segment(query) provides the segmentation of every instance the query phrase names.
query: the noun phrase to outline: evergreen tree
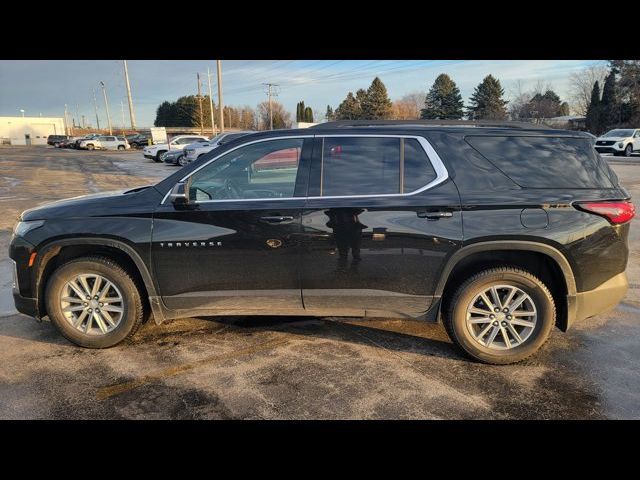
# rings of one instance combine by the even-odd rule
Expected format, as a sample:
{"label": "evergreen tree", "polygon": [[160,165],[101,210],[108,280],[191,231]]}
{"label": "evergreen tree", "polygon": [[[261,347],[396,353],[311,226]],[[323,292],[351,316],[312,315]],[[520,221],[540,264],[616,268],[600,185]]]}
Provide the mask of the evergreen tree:
{"label": "evergreen tree", "polygon": [[620,119],[620,106],[616,94],[616,87],[615,70],[612,70],[607,77],[606,76],[602,92],[602,97],[600,103],[600,120],[601,128],[604,130],[611,126],[619,123]]}
{"label": "evergreen tree", "polygon": [[304,122],[305,110],[305,106],[304,101],[300,101],[297,105],[296,116],[296,121],[299,122]]}
{"label": "evergreen tree", "polygon": [[304,122],[313,123],[313,112],[311,108],[312,107],[306,107],[304,110]]}
{"label": "evergreen tree", "polygon": [[459,90],[454,81],[446,74],[440,74],[434,82],[425,99],[425,106],[421,111],[421,119],[461,119],[463,115],[463,101]]}
{"label": "evergreen tree", "polygon": [[566,116],[570,115],[570,108],[568,103],[566,102],[562,102],[560,105],[559,109],[558,116]]}
{"label": "evergreen tree", "polygon": [[467,110],[469,118],[476,120],[484,119],[497,120],[501,120],[507,118],[507,114],[506,107],[507,101],[503,100],[504,91],[498,79],[489,74],[483,80],[475,89],[470,99],[470,105]]}
{"label": "evergreen tree", "polygon": [[392,103],[388,96],[386,88],[382,81],[376,76],[366,92],[366,96],[362,101],[361,106],[362,118],[367,120],[386,119],[391,118],[393,112],[392,109]]}
{"label": "evergreen tree", "polygon": [[360,106],[357,101],[352,92],[348,92],[347,97],[343,101],[338,107],[335,112],[335,120],[355,120],[361,118],[361,110]]}
{"label": "evergreen tree", "polygon": [[167,101],[163,101],[158,107],[156,113],[156,117],[154,122],[154,126],[158,127],[163,126],[170,126],[171,104]]}
{"label": "evergreen tree", "polygon": [[333,121],[334,119],[334,112],[331,106],[329,105],[327,105],[327,109],[325,115],[325,116],[326,121]]}
{"label": "evergreen tree", "polygon": [[595,81],[592,91],[590,102],[587,108],[586,119],[586,127],[589,132],[597,135],[601,133],[600,104],[600,91],[599,82]]}

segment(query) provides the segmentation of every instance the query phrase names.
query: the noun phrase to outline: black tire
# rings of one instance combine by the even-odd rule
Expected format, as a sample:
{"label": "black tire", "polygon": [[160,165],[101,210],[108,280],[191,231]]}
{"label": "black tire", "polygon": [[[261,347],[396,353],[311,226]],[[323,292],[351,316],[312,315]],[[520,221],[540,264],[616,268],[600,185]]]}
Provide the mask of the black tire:
{"label": "black tire", "polygon": [[177,158],[176,165],[180,166],[184,166],[187,165],[188,162],[186,160],[184,155],[182,155]]}
{"label": "black tire", "polygon": [[628,144],[625,149],[624,152],[624,156],[627,157],[631,157],[633,152],[633,148],[632,144]]}
{"label": "black tire", "polygon": [[[471,358],[484,363],[500,365],[515,363],[528,357],[540,349],[547,340],[555,323],[556,313],[554,300],[546,285],[539,279],[530,273],[516,267],[510,267],[506,266],[483,271],[468,279],[458,287],[449,304],[444,320],[444,325],[451,340]],[[475,296],[492,284],[498,283],[515,286],[527,293],[535,304],[538,315],[536,323],[530,335],[522,344],[507,350],[495,350],[482,345],[471,335],[466,325],[466,309]]]}
{"label": "black tire", "polygon": [[94,146],[93,144],[88,144],[87,146],[87,150],[92,151],[93,151],[95,147]]}
{"label": "black tire", "polygon": [[59,148],[60,146],[60,144],[59,143],[55,143],[52,145],[56,148]]}
{"label": "black tire", "polygon": [[162,150],[160,152],[159,150],[153,160],[157,163],[158,163],[162,162],[161,158],[160,158],[163,153],[166,153],[166,151]]}
{"label": "black tire", "polygon": [[[45,294],[46,308],[51,321],[63,336],[77,345],[88,348],[106,348],[113,347],[127,338],[135,334],[142,322],[145,314],[139,288],[131,276],[117,263],[106,257],[96,256],[92,257],[84,257],[72,260],[57,268],[52,274],[47,284]],[[59,300],[64,286],[69,280],[82,273],[99,274],[114,284],[122,294],[124,309],[123,317],[118,325],[110,332],[100,335],[88,335],[74,328],[65,318]]]}
{"label": "black tire", "polygon": [[125,146],[121,145],[118,145],[117,148],[117,150],[125,150]]}

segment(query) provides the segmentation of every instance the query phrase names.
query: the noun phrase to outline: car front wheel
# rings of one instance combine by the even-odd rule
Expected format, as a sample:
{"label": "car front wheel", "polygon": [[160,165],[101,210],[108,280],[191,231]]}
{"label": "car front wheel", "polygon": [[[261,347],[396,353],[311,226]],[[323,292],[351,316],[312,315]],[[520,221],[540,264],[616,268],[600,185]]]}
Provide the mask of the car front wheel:
{"label": "car front wheel", "polygon": [[624,156],[626,157],[630,157],[632,156],[633,148],[631,144],[630,144],[628,145],[627,145],[624,151]]}
{"label": "car front wheel", "polygon": [[451,301],[444,321],[445,327],[452,341],[473,359],[490,364],[508,364],[520,361],[533,354],[546,342],[555,323],[556,312],[553,297],[544,283],[539,279],[530,273],[515,267],[501,267],[483,271],[470,278],[457,288]]}
{"label": "car front wheel", "polygon": [[105,257],[85,257],[69,261],[56,269],[47,283],[45,299],[48,314],[53,324],[65,338],[80,346],[90,348],[106,348],[114,346],[135,333],[142,322],[144,314],[140,291],[132,277],[120,265]]}
{"label": "car front wheel", "polygon": [[154,161],[159,163],[159,162],[163,161],[162,160],[161,156],[167,151],[162,150],[164,151],[161,151],[157,152],[156,156],[154,157]]}
{"label": "car front wheel", "polygon": [[184,155],[182,155],[178,157],[177,161],[178,165],[183,166],[187,165],[188,161],[187,163],[186,159]]}

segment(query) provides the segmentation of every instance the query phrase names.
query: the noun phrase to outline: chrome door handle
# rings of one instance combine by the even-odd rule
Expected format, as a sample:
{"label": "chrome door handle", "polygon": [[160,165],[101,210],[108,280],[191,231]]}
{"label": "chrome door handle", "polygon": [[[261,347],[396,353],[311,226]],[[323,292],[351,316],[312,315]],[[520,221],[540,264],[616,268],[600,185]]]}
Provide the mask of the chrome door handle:
{"label": "chrome door handle", "polygon": [[418,218],[425,218],[429,220],[437,220],[441,218],[449,218],[453,216],[453,213],[449,211],[422,211],[417,213]]}
{"label": "chrome door handle", "polygon": [[266,216],[264,217],[260,217],[260,221],[271,224],[288,223],[293,221],[293,216]]}

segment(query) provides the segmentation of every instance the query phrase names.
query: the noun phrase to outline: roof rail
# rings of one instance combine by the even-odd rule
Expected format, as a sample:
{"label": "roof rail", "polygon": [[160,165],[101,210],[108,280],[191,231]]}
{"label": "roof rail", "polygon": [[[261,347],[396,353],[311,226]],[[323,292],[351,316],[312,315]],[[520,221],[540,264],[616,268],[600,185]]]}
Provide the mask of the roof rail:
{"label": "roof rail", "polygon": [[318,129],[352,127],[398,126],[454,126],[511,128],[524,129],[550,129],[547,127],[531,123],[512,121],[484,120],[427,120],[417,119],[415,120],[350,120],[332,121],[318,124],[308,128]]}

